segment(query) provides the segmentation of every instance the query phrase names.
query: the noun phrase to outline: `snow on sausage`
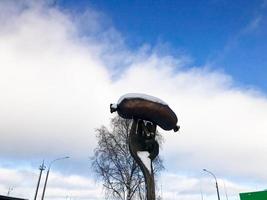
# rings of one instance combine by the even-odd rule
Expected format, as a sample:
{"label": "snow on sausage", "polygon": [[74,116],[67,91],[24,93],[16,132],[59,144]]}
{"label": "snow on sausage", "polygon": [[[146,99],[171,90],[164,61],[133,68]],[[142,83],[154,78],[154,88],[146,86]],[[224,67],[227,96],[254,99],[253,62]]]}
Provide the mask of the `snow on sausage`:
{"label": "snow on sausage", "polygon": [[110,109],[111,113],[116,111],[122,118],[129,119],[140,119],[150,121],[158,125],[165,130],[170,130],[179,131],[179,126],[177,124],[178,120],[176,115],[166,103],[160,99],[155,97],[144,94],[136,93],[131,93],[122,96],[118,101],[117,104],[110,104]]}

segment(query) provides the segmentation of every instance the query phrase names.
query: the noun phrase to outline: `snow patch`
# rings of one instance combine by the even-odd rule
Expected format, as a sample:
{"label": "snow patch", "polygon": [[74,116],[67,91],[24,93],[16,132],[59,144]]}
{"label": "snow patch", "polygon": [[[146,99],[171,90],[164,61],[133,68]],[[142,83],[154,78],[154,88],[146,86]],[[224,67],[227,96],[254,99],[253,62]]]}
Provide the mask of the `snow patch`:
{"label": "snow patch", "polygon": [[117,109],[117,104],[111,104],[111,108],[116,109]]}
{"label": "snow patch", "polygon": [[156,97],[151,96],[146,94],[138,93],[129,93],[127,94],[126,94],[120,97],[119,101],[118,99],[118,104],[119,104],[125,99],[141,98],[142,99],[158,103],[165,105],[169,105],[167,103],[160,99]]}
{"label": "snow patch", "polygon": [[138,156],[141,160],[145,166],[148,170],[151,175],[151,159],[149,157],[149,152],[145,151],[137,151],[137,154]]}

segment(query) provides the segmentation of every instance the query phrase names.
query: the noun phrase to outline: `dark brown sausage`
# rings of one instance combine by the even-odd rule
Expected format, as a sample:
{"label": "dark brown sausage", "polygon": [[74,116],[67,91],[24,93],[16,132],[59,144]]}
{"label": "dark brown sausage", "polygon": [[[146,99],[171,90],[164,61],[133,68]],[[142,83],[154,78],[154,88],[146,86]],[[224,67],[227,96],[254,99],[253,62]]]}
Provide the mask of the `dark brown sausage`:
{"label": "dark brown sausage", "polygon": [[114,106],[114,104],[110,105],[111,112],[113,112],[117,111],[119,115],[123,118],[130,119],[140,119],[150,121],[160,126],[162,129],[167,130],[171,130],[178,131],[180,127],[176,125],[178,121],[176,114],[172,111],[168,105],[163,104],[156,102],[140,98],[136,97],[138,98],[126,98],[121,101],[118,105]]}

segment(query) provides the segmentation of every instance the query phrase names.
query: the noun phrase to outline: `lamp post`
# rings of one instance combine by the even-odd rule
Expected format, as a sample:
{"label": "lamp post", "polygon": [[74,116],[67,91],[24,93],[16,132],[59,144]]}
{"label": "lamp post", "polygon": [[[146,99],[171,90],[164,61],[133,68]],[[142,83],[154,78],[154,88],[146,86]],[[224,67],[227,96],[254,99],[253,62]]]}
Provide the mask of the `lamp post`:
{"label": "lamp post", "polygon": [[216,185],[216,189],[218,198],[218,200],[220,200],[219,190],[218,185],[217,179],[215,175],[210,171],[206,170],[208,169],[204,169],[202,170],[210,174],[214,177]]}
{"label": "lamp post", "polygon": [[61,157],[54,160],[50,162],[47,172],[45,181],[42,195],[41,200],[44,200],[45,190],[46,192],[46,187],[47,183],[50,170],[53,163],[57,161],[70,158],[71,157],[65,156],[67,157]]}

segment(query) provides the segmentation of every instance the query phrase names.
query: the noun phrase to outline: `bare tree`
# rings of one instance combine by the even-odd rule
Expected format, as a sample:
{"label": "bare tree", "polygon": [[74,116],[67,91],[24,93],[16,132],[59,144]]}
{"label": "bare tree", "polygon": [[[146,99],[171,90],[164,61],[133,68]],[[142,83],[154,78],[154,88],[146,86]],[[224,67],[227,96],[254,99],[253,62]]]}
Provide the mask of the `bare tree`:
{"label": "bare tree", "polygon": [[[103,185],[106,193],[106,198],[110,199],[131,200],[137,199],[144,200],[145,198],[145,191],[144,180],[143,175],[139,167],[130,154],[128,146],[128,137],[130,132],[131,126],[131,120],[126,120],[119,117],[116,117],[111,120],[111,132],[104,126],[96,130],[98,142],[98,144],[94,151],[94,155],[92,158],[92,168],[98,180],[103,181]],[[161,159],[158,157],[153,161],[154,171],[155,175],[159,173],[164,167]],[[162,140],[159,133],[157,137],[160,143]]]}

